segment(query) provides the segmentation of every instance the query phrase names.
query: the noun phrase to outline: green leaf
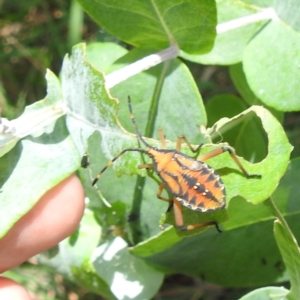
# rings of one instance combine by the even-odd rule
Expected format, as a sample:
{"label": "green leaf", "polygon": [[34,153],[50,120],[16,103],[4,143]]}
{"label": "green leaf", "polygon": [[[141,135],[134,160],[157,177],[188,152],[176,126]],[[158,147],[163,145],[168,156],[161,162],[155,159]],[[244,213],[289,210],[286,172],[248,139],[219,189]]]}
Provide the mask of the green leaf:
{"label": "green leaf", "polygon": [[150,299],[155,295],[162,283],[163,277],[164,277],[162,272],[156,270],[141,259],[134,256],[128,252],[127,244],[121,237],[117,237],[112,240],[106,242],[98,247],[94,253],[93,258],[93,264],[97,272],[109,283],[112,292],[113,292],[117,299],[134,299],[139,300],[146,299]]}
{"label": "green leaf", "polygon": [[[250,88],[245,76],[245,74],[243,70],[243,66],[240,62],[240,64],[231,65],[229,68],[230,74],[230,76],[234,84],[238,91],[246,102],[250,105],[263,105],[263,102],[257,97],[255,95]],[[279,121],[281,124],[283,120],[283,113],[269,107],[266,107]]]}
{"label": "green leaf", "polygon": [[[211,212],[198,212],[192,211],[186,207],[182,207],[182,212],[184,221],[184,225],[199,224],[210,222],[214,222],[219,225],[211,225],[218,233],[220,225],[221,224],[228,220],[227,211],[224,209]],[[177,235],[182,237],[186,237],[195,235],[200,233],[206,230],[208,230],[208,226],[206,226],[195,229],[188,231],[183,231],[179,229],[176,225],[174,213],[172,207],[166,214],[164,222],[168,224],[172,224],[175,229]]]}
{"label": "green leaf", "polygon": [[[4,121],[6,127],[3,127],[3,134],[1,131],[0,136],[0,157],[4,156],[5,154],[15,147],[19,140],[19,138],[14,135],[13,130],[14,132],[14,128],[11,124],[3,120],[3,117],[1,120],[1,124],[4,124]],[[8,131],[4,132],[4,128],[5,129],[9,130],[9,133]]]}
{"label": "green leaf", "polygon": [[102,233],[101,228],[95,220],[91,211],[85,210],[84,215],[78,228],[71,236],[59,243],[57,255],[51,258],[46,257],[43,253],[38,256],[39,262],[66,276],[75,281],[79,284],[109,299],[115,299],[107,283],[96,271],[91,263],[90,259],[94,251],[97,246]]}
{"label": "green leaf", "polygon": [[297,180],[293,180],[299,175],[300,163],[300,159],[299,157],[296,159],[292,159],[289,164],[288,168],[284,176],[281,180],[279,185],[272,197],[273,197],[275,202],[282,214],[286,215],[289,214],[300,213],[299,203],[300,191],[300,187]]}
{"label": "green leaf", "polygon": [[[131,251],[136,255],[140,255],[148,262],[158,267],[162,268],[167,272],[177,273],[179,272],[191,276],[203,278],[205,281],[224,286],[235,287],[252,287],[260,285],[265,285],[271,282],[279,282],[286,281],[288,278],[284,271],[282,259],[275,242],[272,233],[273,220],[269,220],[219,233],[213,227],[199,234],[184,238],[179,242],[168,247],[167,242],[164,242],[165,232],[161,234],[156,238],[151,239],[148,243],[144,242],[143,245],[137,245]],[[156,245],[165,251],[156,252]],[[295,216],[294,220],[300,216]]]}
{"label": "green leaf", "polygon": [[[250,42],[245,51],[243,63],[246,76],[249,85],[256,96],[267,105],[272,107],[280,111],[294,111],[300,109],[300,103],[299,99],[298,86],[300,78],[299,74],[300,54],[300,44],[299,33],[279,22],[272,21],[253,39]],[[285,57],[284,61],[281,57]]]}
{"label": "green leaf", "polygon": [[[218,33],[213,48],[209,53],[198,55],[192,55],[187,53],[181,52],[180,56],[181,56],[185,59],[198,63],[205,64],[213,64],[228,65],[236,63],[242,60],[244,50],[250,40],[255,34],[266,22],[262,21],[232,30],[222,33]],[[257,6],[247,4],[245,1],[217,1],[218,23],[219,25],[226,22],[256,13],[259,11]]]}
{"label": "green leaf", "polygon": [[0,229],[0,237],[3,237],[12,226],[35,205],[38,201],[45,193],[64,179],[71,175],[79,166],[78,155],[70,138],[65,127],[63,120],[59,120],[56,125],[54,131],[36,138],[29,137],[20,141],[15,148],[0,159],[0,167],[1,205],[0,216],[1,220]]}
{"label": "green leaf", "polygon": [[129,253],[127,248],[127,243],[120,237],[110,238],[100,245],[98,245],[100,237],[105,233],[95,220],[93,214],[90,210],[86,210],[84,216],[78,229],[72,236],[66,239],[59,244],[59,251],[57,255],[52,258],[48,259],[42,255],[39,256],[39,261],[60,273],[79,283],[80,285],[93,291],[109,299],[133,299],[137,300],[142,299],[150,299],[157,291],[161,285],[164,277],[163,273],[150,266],[142,260]]}
{"label": "green leaf", "polygon": [[[229,207],[228,215],[232,225],[236,226],[231,228],[225,223],[220,227],[224,230],[220,234],[213,228],[207,230],[201,234],[183,238],[177,242],[175,230],[171,229],[164,232],[149,240],[135,246],[131,250],[134,254],[144,258],[151,263],[165,270],[165,272],[182,273],[192,276],[204,278],[207,281],[220,285],[232,287],[254,287],[260,285],[266,285],[270,283],[283,282],[288,281],[288,275],[286,271],[280,254],[272,233],[273,218],[269,211],[264,205],[254,206],[250,204],[245,205],[240,198],[237,202],[242,202],[239,206],[242,210],[236,211],[237,206]],[[300,238],[299,231],[299,214],[287,216],[287,220],[297,234],[297,238]],[[242,219],[246,218],[247,222]],[[235,220],[231,220],[234,216]]]}
{"label": "green leaf", "polygon": [[[228,142],[230,146],[234,147],[237,154],[252,162],[258,162],[267,156],[267,138],[262,134],[263,130],[261,123],[258,118],[250,119],[244,118],[246,119],[229,130],[215,137],[214,141],[224,141]],[[232,95],[223,94],[211,98],[206,105],[209,123],[208,125],[211,126],[223,117],[233,117],[244,111],[247,107],[240,99]],[[247,134],[251,131],[251,135]]]}
{"label": "green leaf", "polygon": [[[287,222],[284,218],[282,213],[274,202],[272,198],[266,202],[270,210],[277,219],[274,223],[274,233],[278,247],[281,253],[285,265],[290,278],[291,285],[291,289],[288,295],[288,299],[298,299],[300,295],[300,276],[299,272],[300,264],[300,250],[296,238],[290,228]],[[294,173],[292,168],[299,165],[299,158],[292,163],[291,168],[288,175],[282,183],[282,188],[285,188],[285,191],[290,185],[285,181]],[[289,193],[284,194],[288,197],[284,197],[289,200],[297,195],[290,191]],[[292,185],[294,189],[300,189],[294,185]],[[297,211],[293,211],[292,214],[297,214]],[[294,232],[297,233],[296,229]]]}
{"label": "green leaf", "polygon": [[[188,68],[180,60],[174,59],[162,65],[154,67],[123,82],[111,89],[111,94],[120,100],[120,107],[118,115],[122,125],[129,131],[133,130],[132,122],[129,117],[127,98],[129,94],[132,100],[132,104],[137,123],[140,131],[149,137],[154,137],[158,139],[158,130],[163,129],[167,139],[174,141],[183,133],[191,143],[200,143],[206,141],[198,127],[206,126],[207,120],[206,113],[201,96],[198,89]],[[152,53],[154,49],[134,49],[116,62],[111,70],[122,68]]]}
{"label": "green leaf", "polygon": [[[298,203],[298,199],[300,195],[300,188],[296,181],[293,180],[298,174],[300,166],[300,159],[293,159],[290,163],[286,172],[282,178],[276,190],[272,196],[278,208],[284,216],[300,215],[300,211]],[[229,230],[243,226],[250,225],[254,223],[261,222],[274,218],[274,215],[270,213],[270,212],[265,205],[252,205],[251,203],[243,201],[239,196],[231,200],[228,210],[229,219],[230,220],[223,224],[224,230]],[[294,231],[297,231],[298,225],[297,219],[294,218],[295,223],[290,223],[290,225]]]}
{"label": "green leaf", "polygon": [[254,94],[250,88],[247,82],[244,71],[243,72],[243,67],[242,63],[238,63],[230,66],[229,67],[230,76],[235,86],[240,94],[246,102],[247,104],[252,105],[259,105],[262,103]]}
{"label": "green leaf", "polygon": [[87,140],[96,129],[105,127],[105,131],[110,129],[120,134],[121,130],[118,126],[115,116],[117,107],[117,101],[109,96],[104,85],[104,75],[101,73],[85,60],[85,44],[80,44],[73,47],[72,56],[65,56],[61,73],[64,102],[68,109],[67,120],[67,125],[73,140],[81,156],[86,151],[87,145]]}
{"label": "green leaf", "polygon": [[275,9],[279,18],[290,26],[295,30],[299,32],[300,30],[300,18],[299,20],[300,9],[298,0],[277,0],[275,5]]}
{"label": "green leaf", "polygon": [[251,292],[239,299],[240,300],[280,300],[278,299],[282,300],[287,299],[286,296],[288,292],[288,290],[283,287],[264,287],[255,290]]}
{"label": "green leaf", "polygon": [[185,0],[181,1],[177,0],[157,1],[143,1],[133,0],[129,1],[103,0],[98,1],[92,0],[81,0],[79,1],[88,14],[103,28],[121,40],[132,45],[139,47],[153,47],[157,49],[165,48],[174,43],[178,44],[179,48],[189,53],[205,53],[211,49],[215,38],[216,18],[216,9],[214,0]]}
{"label": "green leaf", "polygon": [[[300,158],[291,160],[287,170],[280,182],[276,190],[272,196],[276,205],[282,214],[287,217],[288,216],[296,215],[300,214],[300,209],[298,203],[298,199],[300,195],[300,188],[297,182],[293,180],[298,174],[300,166]],[[274,215],[270,213],[270,212],[265,205],[253,205],[250,203],[243,201],[240,197],[232,199],[228,211],[229,217],[229,221],[222,225],[224,229],[228,230],[242,226],[246,226],[254,223],[263,221],[274,218]],[[298,231],[298,222],[296,218],[294,218],[295,223],[289,223],[294,232]]]}
{"label": "green leaf", "polygon": [[[259,118],[268,137],[268,155],[264,160],[256,164],[251,169],[248,163],[241,159],[241,162],[249,173],[259,174],[263,175],[261,179],[248,179],[233,172],[223,174],[219,172],[222,177],[224,182],[227,187],[227,197],[230,199],[235,196],[239,195],[253,203],[260,203],[269,197],[274,191],[277,186],[278,182],[286,170],[292,148],[279,122],[274,118],[272,114],[262,107],[257,106],[253,106],[242,113],[230,119],[224,118],[215,123],[213,127],[207,130],[207,133],[211,136],[218,136],[247,117],[254,113]],[[233,161],[227,159],[226,167],[232,169],[238,170]],[[217,161],[220,157],[213,159]]]}
{"label": "green leaf", "polygon": [[99,70],[99,71],[106,72],[116,60],[125,55],[128,51],[124,48],[119,45],[109,42],[105,42],[107,43],[92,43],[87,45],[86,50],[86,60]]}
{"label": "green leaf", "polygon": [[277,220],[274,224],[274,232],[277,244],[282,255],[284,263],[287,269],[290,278],[291,286],[291,290],[288,295],[288,299],[295,299],[293,300],[299,299],[300,295],[300,276],[299,272],[300,266],[300,252],[299,247],[295,238],[292,233],[281,221]]}
{"label": "green leaf", "polygon": [[44,133],[50,132],[53,128],[55,119],[56,120],[64,114],[63,110],[59,104],[62,99],[60,84],[58,79],[49,69],[46,74],[47,86],[47,96],[42,100],[36,102],[26,107],[22,115],[16,119],[9,121],[5,119],[1,119],[0,128],[1,129],[0,136],[0,157],[4,155],[14,147],[21,138],[31,134],[36,137]]}
{"label": "green leaf", "polygon": [[261,7],[272,7],[275,1],[273,0],[247,0],[246,3],[248,3],[252,5],[255,5]]}
{"label": "green leaf", "polygon": [[162,252],[170,248],[171,248],[182,240],[182,237],[179,236],[174,227],[170,227],[163,231],[162,231],[156,235],[149,239],[145,241],[138,244],[130,249],[131,252],[136,255],[142,257],[148,257]]}

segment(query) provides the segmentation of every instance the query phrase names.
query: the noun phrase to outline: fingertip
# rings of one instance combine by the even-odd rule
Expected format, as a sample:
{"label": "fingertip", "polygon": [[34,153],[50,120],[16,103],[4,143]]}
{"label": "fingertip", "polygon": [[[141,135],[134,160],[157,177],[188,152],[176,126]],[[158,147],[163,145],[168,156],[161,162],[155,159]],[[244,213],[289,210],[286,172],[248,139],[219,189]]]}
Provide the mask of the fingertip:
{"label": "fingertip", "polygon": [[[60,183],[44,195],[39,202],[41,206],[40,208],[45,215],[44,217],[40,215],[41,211],[39,211],[40,218],[39,216],[40,221],[45,220],[47,228],[50,224],[53,230],[58,230],[61,234],[60,240],[70,235],[77,227],[83,215],[85,206],[84,200],[85,196],[83,187],[80,181],[77,176],[73,174]],[[51,223],[49,219],[49,218],[51,218]]]}
{"label": "fingertip", "polygon": [[0,276],[0,299],[19,300],[33,300],[33,299],[28,291],[22,286],[13,280],[5,277]]}
{"label": "fingertip", "polygon": [[82,217],[84,210],[84,191],[80,181],[75,175],[71,175],[46,193],[32,209],[18,221],[4,237],[0,241],[0,273],[15,266],[20,264],[33,256],[54,246],[62,240],[73,233],[76,229]]}

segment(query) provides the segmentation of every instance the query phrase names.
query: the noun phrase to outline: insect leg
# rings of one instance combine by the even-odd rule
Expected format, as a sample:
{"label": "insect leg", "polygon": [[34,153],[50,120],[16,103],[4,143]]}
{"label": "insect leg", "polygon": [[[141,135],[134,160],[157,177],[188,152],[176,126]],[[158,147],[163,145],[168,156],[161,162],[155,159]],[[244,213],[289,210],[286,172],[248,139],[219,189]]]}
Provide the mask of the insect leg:
{"label": "insect leg", "polygon": [[173,200],[166,198],[161,196],[162,193],[165,188],[164,184],[162,182],[159,186],[157,193],[157,198],[164,201],[171,203],[173,203]]}
{"label": "insect leg", "polygon": [[140,169],[148,169],[153,168],[153,164],[142,164],[137,167]]}
{"label": "insect leg", "polygon": [[203,143],[200,144],[196,147],[198,148],[193,148],[193,147],[190,143],[186,138],[186,137],[182,135],[183,136],[179,136],[177,140],[176,147],[176,151],[180,151],[181,149],[181,145],[183,140],[184,141],[192,152],[195,153],[197,153],[203,145]]}
{"label": "insect leg", "polygon": [[215,225],[217,230],[220,232],[221,232],[219,228],[217,223],[213,221],[209,222],[205,222],[197,224],[184,226],[184,222],[182,212],[182,208],[180,202],[175,199],[174,200],[174,211],[175,221],[178,228],[183,231],[187,231],[191,230],[208,226],[213,225]]}
{"label": "insect leg", "polygon": [[162,149],[167,149],[166,146],[165,137],[162,129],[159,129],[159,135],[162,147]]}
{"label": "insect leg", "polygon": [[229,147],[222,147],[217,149],[216,149],[209,152],[203,155],[198,158],[199,161],[204,161],[211,158],[221,154],[225,152],[228,152],[237,165],[243,173],[247,178],[251,178],[255,177],[257,178],[261,178],[261,175],[259,174],[249,174],[242,165],[235,153],[233,149]]}

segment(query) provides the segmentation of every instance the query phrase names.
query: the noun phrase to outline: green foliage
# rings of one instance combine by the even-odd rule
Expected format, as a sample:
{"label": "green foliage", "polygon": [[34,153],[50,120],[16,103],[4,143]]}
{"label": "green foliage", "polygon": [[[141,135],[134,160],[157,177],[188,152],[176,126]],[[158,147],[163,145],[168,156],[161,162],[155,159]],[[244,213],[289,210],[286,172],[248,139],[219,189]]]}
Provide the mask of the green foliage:
{"label": "green foliage", "polygon": [[260,288],[248,294],[241,298],[239,299],[242,300],[261,300],[280,299],[284,299],[288,292],[289,291],[282,287],[267,287],[263,288]]}
{"label": "green foliage", "polygon": [[[196,0],[186,1],[171,0],[163,1],[145,1],[141,2],[133,1],[122,2],[108,0],[106,1],[85,0],[80,2],[83,7],[98,24],[109,32],[117,37],[121,40],[138,47],[152,46],[157,49],[162,49],[172,43],[178,44],[180,48],[188,53],[199,53],[208,52],[212,47],[215,36],[216,16],[216,9],[214,1],[210,0],[206,0],[200,1]],[[193,38],[198,35],[197,39]],[[112,20],[118,20],[117,22]]]}
{"label": "green foliage", "polygon": [[[251,41],[245,50],[244,57],[244,70],[250,86],[254,93],[258,97],[266,104],[280,111],[294,111],[300,109],[300,104],[298,96],[294,93],[294,89],[297,89],[300,76],[294,76],[299,68],[298,64],[300,61],[300,49],[299,32],[294,31],[292,28],[285,26],[278,22],[273,21]],[[276,80],[270,81],[268,78],[271,73],[277,74]],[[283,60],[279,59],[286,53],[290,54]],[[261,47],[266,51],[259,51]],[[260,74],[259,78],[256,74]]]}
{"label": "green foliage", "polygon": [[[228,287],[266,287],[255,290],[239,299],[300,299],[300,278],[298,273],[300,257],[297,241],[300,237],[299,230],[299,158],[289,161],[292,150],[282,124],[284,111],[299,110],[298,74],[299,46],[298,22],[283,2],[278,1],[275,8],[287,25],[276,19],[267,22],[265,17],[254,23],[222,33],[220,25],[216,36],[216,19],[219,24],[258,12],[260,8],[272,5],[271,1],[216,1],[209,0],[179,1],[127,1],[78,1],[95,21],[120,40],[137,48],[130,50],[114,43],[79,44],[73,47],[71,54],[65,56],[59,79],[49,70],[46,77],[48,88],[46,97],[28,107],[19,118],[8,123],[12,130],[0,126],[0,183],[1,187],[0,236],[4,236],[20,217],[24,215],[35,205],[42,195],[77,170],[89,201],[82,222],[74,234],[59,244],[57,254],[50,258],[40,255],[39,262],[68,277],[89,290],[97,293],[108,299],[151,299],[159,289],[166,273],[180,273],[201,278],[209,282]],[[228,144],[234,148],[242,164],[250,174],[261,174],[263,178],[246,178],[227,152],[210,159],[207,163],[217,171],[225,185],[227,198],[226,209],[215,212],[201,213],[183,208],[184,224],[196,224],[209,221],[217,221],[223,232],[219,234],[214,227],[184,232],[176,229],[172,208],[166,213],[168,204],[155,198],[160,178],[151,170],[139,169],[138,165],[152,162],[150,158],[138,152],[127,152],[115,161],[99,180],[96,188],[91,186],[91,181],[108,162],[124,149],[145,147],[137,140],[129,114],[127,100],[130,94],[137,126],[147,142],[155,147],[161,147],[157,133],[159,128],[163,128],[168,149],[176,149],[176,137],[184,134],[194,145],[205,143],[199,155]],[[230,65],[230,75],[240,97],[227,94],[220,94],[204,102],[192,75],[184,62],[175,57],[107,89],[107,79],[153,53],[175,44],[183,58],[197,63]],[[88,154],[89,164],[86,169],[79,168],[81,158],[84,153]],[[268,286],[272,284],[281,284],[289,279],[292,289]],[[181,152],[191,156],[195,156],[184,143]],[[282,55],[286,50],[290,55]]]}
{"label": "green foliage", "polygon": [[[237,28],[237,29],[226,32],[217,35],[212,51],[199,55],[192,55],[188,53],[182,53],[182,57],[191,61],[204,64],[211,64],[230,65],[241,61],[243,57],[243,52],[249,41],[253,36],[267,21],[262,21]],[[217,14],[218,24],[220,24],[249,15],[252,15],[257,12],[257,8],[246,4],[245,1],[217,1]],[[250,3],[254,1],[246,1]]]}

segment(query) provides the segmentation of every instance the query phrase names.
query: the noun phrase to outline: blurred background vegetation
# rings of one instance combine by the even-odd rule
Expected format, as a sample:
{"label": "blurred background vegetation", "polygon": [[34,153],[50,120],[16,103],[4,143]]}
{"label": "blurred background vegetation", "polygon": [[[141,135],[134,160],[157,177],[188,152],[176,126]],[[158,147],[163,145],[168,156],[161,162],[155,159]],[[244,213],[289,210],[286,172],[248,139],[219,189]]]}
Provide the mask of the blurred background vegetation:
{"label": "blurred background vegetation", "polygon": [[[129,48],[130,46],[125,45],[99,27],[81,9],[77,2],[68,0],[54,0],[50,1],[40,0],[17,1],[13,0],[0,0],[0,110],[1,116],[11,119],[20,115],[26,106],[45,97],[46,93],[45,73],[47,68],[51,69],[54,73],[59,74],[63,59],[66,53],[70,53],[72,45],[84,41],[88,43],[112,41]],[[101,297],[81,288],[61,277],[61,275],[49,273],[44,267],[35,267],[35,261],[31,260],[15,270],[7,273],[36,294],[41,299],[68,299],[72,300],[79,299],[102,299]],[[217,300],[236,299],[249,291],[247,290],[231,290],[204,283],[201,279],[196,279],[181,275],[167,276],[159,294],[153,299],[192,299]],[[217,94],[225,93],[238,94],[231,81],[226,67],[214,66],[202,66],[186,62],[190,69],[201,91],[201,95],[205,101]],[[284,124],[293,145],[300,148],[299,126],[300,122],[299,114],[291,113],[286,115]]]}

